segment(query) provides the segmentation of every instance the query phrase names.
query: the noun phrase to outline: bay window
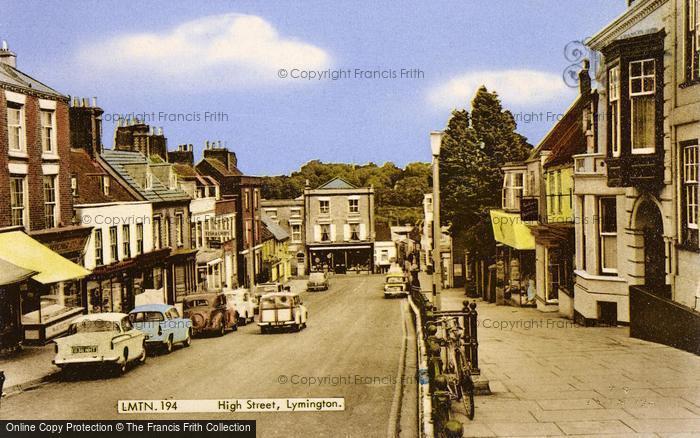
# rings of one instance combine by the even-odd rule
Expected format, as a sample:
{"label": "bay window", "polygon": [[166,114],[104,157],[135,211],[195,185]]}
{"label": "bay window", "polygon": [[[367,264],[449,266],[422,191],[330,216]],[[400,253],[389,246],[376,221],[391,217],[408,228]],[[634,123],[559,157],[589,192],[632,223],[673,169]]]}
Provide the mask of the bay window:
{"label": "bay window", "polygon": [[600,262],[601,273],[617,273],[617,226],[616,199],[613,197],[603,197],[599,199],[599,212],[598,216],[599,228]]}
{"label": "bay window", "polygon": [[700,182],[698,178],[700,171],[700,163],[698,155],[698,140],[681,143],[682,163],[681,180],[681,191],[682,214],[681,218],[683,243],[687,246],[697,249],[699,244],[698,233],[698,218],[699,208],[698,203],[700,192]]}
{"label": "bay window", "polygon": [[700,80],[700,0],[685,0],[686,3],[685,38],[686,80],[690,82]]}
{"label": "bay window", "polygon": [[655,150],[655,119],[656,105],[655,92],[656,88],[655,71],[656,62],[653,58],[639,61],[633,61],[629,63],[629,87],[631,136],[631,150],[632,154],[653,153]]}
{"label": "bay window", "polygon": [[613,157],[619,157],[620,155],[621,132],[620,125],[620,69],[618,65],[609,70],[608,77],[609,112],[610,116],[610,144]]}

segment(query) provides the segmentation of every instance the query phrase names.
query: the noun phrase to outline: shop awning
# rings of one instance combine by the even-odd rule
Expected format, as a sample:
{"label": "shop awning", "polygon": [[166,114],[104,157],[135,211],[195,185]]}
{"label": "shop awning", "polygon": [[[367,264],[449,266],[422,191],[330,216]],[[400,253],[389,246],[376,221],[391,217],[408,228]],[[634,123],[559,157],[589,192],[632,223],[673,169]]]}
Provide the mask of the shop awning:
{"label": "shop awning", "polygon": [[37,273],[34,271],[25,269],[15,265],[0,258],[0,286],[17,283],[25,280],[30,277]]}
{"label": "shop awning", "polygon": [[508,246],[520,250],[535,250],[535,239],[527,225],[521,219],[519,214],[515,213],[510,213],[500,210],[490,210],[490,216],[495,240]]}
{"label": "shop awning", "polygon": [[52,250],[20,231],[0,233],[0,258],[23,269],[38,272],[31,278],[43,284],[48,284],[82,278],[90,274],[90,271],[52,251]]}
{"label": "shop awning", "polygon": [[223,250],[212,250],[202,249],[197,252],[196,261],[197,264],[207,264],[223,257]]}

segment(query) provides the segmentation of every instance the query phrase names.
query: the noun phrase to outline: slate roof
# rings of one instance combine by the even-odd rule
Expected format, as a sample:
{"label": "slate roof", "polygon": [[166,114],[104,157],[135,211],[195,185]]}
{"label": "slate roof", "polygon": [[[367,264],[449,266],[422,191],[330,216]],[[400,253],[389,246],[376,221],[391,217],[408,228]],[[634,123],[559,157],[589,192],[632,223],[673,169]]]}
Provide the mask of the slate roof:
{"label": "slate roof", "polygon": [[199,175],[194,168],[195,167],[185,164],[173,164],[173,168],[176,174],[181,177],[186,178],[195,178]]}
{"label": "slate roof", "polygon": [[151,189],[147,189],[141,185],[127,169],[129,165],[141,165],[152,164],[139,152],[111,150],[107,149],[102,152],[102,157],[107,164],[133,189],[139,193],[144,199],[153,202],[158,202],[188,200],[192,199],[185,192],[178,189],[171,189],[153,174],[153,183]]}
{"label": "slate roof", "polygon": [[63,99],[67,99],[67,97],[50,87],[42,83],[28,75],[7,64],[0,63],[0,83],[3,83],[52,96]]}
{"label": "slate roof", "polygon": [[345,180],[339,177],[333,179],[318,187],[318,189],[353,189],[358,188]]}
{"label": "slate roof", "polygon": [[282,227],[267,216],[262,215],[261,220],[265,226],[277,241],[283,241],[290,238],[289,233]]}
{"label": "slate roof", "polygon": [[202,160],[208,163],[224,176],[241,176],[244,174],[240,170],[234,167],[234,169],[230,170],[226,167],[226,165],[219,160],[214,158],[209,157]]}

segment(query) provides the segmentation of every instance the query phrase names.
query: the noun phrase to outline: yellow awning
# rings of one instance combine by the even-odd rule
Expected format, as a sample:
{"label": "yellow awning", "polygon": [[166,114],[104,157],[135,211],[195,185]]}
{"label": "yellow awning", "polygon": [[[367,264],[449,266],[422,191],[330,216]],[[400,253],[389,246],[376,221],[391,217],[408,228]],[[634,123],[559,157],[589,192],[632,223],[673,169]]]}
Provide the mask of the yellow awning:
{"label": "yellow awning", "polygon": [[531,250],[535,249],[535,240],[530,230],[521,219],[519,214],[510,213],[500,210],[491,210],[490,213],[495,240],[506,245],[519,250]]}
{"label": "yellow awning", "polygon": [[28,270],[38,272],[31,278],[43,284],[48,284],[82,278],[90,274],[90,271],[54,252],[50,249],[21,231],[0,233],[0,258],[15,265]]}

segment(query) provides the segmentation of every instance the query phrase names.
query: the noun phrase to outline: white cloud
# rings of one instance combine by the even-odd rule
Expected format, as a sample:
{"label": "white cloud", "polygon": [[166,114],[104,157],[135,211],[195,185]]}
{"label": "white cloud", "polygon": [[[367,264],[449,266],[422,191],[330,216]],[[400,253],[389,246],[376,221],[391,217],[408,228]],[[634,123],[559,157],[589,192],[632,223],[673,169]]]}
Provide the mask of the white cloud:
{"label": "white cloud", "polygon": [[77,54],[78,63],[91,74],[113,77],[159,86],[168,85],[212,88],[226,86],[252,85],[273,82],[282,83],[287,82],[277,78],[277,71],[282,68],[323,69],[330,65],[330,56],[321,48],[300,40],[281,36],[272,24],[258,16],[235,14],[225,14],[196,19],[159,33],[134,33],[121,35],[82,47]]}
{"label": "white cloud", "polygon": [[435,108],[442,109],[464,108],[469,105],[479,87],[485,85],[489,91],[496,91],[506,105],[530,105],[539,104],[555,100],[571,93],[572,89],[566,85],[561,75],[533,70],[524,69],[518,70],[510,70],[478,71],[466,73],[452,78],[445,83],[430,90],[428,94],[428,100]]}

